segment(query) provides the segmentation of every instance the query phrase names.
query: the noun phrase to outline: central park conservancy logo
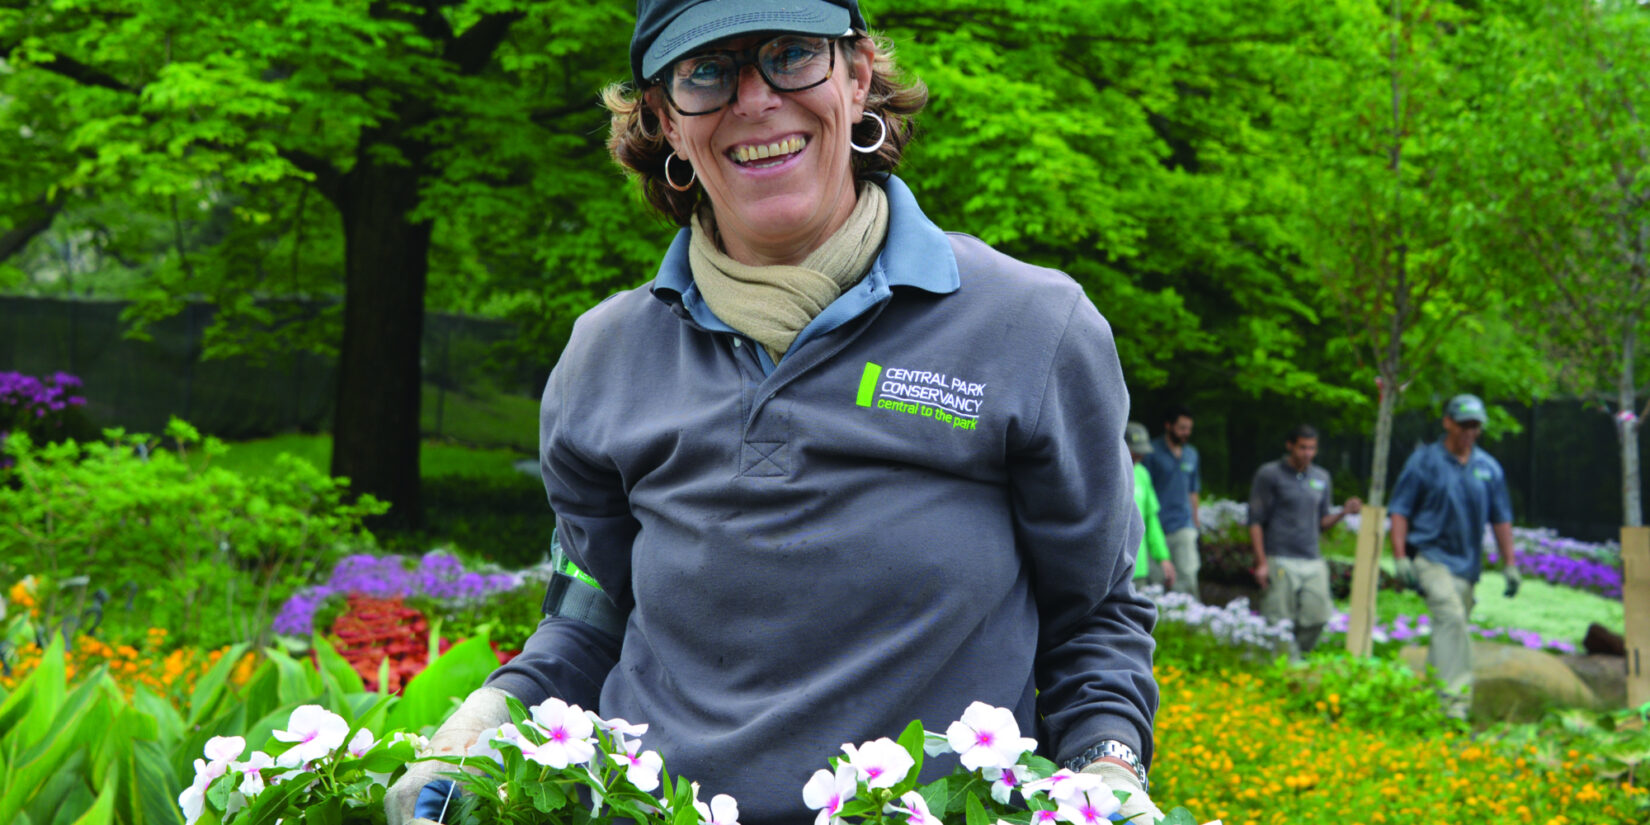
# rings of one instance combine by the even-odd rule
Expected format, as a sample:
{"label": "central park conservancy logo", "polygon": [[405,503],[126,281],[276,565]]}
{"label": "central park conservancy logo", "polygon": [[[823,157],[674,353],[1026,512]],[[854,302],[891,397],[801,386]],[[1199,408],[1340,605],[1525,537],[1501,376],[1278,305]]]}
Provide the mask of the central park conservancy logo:
{"label": "central park conservancy logo", "polygon": [[1474,475],[1481,481],[1489,482],[1492,478],[1492,474],[1487,468],[1479,467],[1475,467],[1473,470]]}
{"label": "central park conservancy logo", "polygon": [[1321,479],[1316,478],[1312,478],[1307,482],[1310,488],[1316,491],[1320,491],[1324,489],[1325,485]]}
{"label": "central park conservancy logo", "polygon": [[938,372],[885,367],[872,362],[866,362],[855,401],[858,406],[892,411],[934,420],[955,429],[976,430],[986,384],[967,381]]}

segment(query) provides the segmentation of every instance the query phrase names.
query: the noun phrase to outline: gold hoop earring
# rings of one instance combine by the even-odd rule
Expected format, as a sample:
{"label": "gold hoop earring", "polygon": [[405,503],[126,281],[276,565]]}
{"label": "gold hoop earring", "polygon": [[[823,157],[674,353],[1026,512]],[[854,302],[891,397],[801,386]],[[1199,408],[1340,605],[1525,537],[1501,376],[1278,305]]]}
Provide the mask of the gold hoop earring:
{"label": "gold hoop earring", "polygon": [[671,188],[679,192],[685,192],[691,189],[696,181],[697,175],[696,170],[692,168],[690,163],[690,170],[691,174],[690,179],[687,183],[678,185],[673,179],[670,172],[670,161],[678,157],[673,150],[664,161],[664,175],[667,185]]}

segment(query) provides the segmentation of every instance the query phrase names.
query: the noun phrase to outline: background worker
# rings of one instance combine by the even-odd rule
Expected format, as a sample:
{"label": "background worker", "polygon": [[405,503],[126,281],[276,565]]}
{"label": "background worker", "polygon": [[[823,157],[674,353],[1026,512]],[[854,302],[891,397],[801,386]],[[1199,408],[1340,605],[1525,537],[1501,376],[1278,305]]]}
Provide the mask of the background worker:
{"label": "background worker", "polygon": [[1144,583],[1159,584],[1172,588],[1176,579],[1176,573],[1158,517],[1160,508],[1149,472],[1142,463],[1142,459],[1153,451],[1146,426],[1137,422],[1129,422],[1126,427],[1125,438],[1133,463],[1135,483],[1135,502],[1146,528],[1137,555],[1134,582],[1137,588]]}
{"label": "background worker", "polygon": [[1197,449],[1189,444],[1194,421],[1187,407],[1177,405],[1168,410],[1163,419],[1163,435],[1150,443],[1154,450],[1142,461],[1149,472],[1160,506],[1160,522],[1177,576],[1171,589],[1199,598],[1198,583],[1200,560],[1198,549],[1198,514],[1200,483],[1200,459]]}
{"label": "background worker", "polygon": [[1506,598],[1514,598],[1520,585],[1510,525],[1512,513],[1504,474],[1497,460],[1475,445],[1486,419],[1485,404],[1476,396],[1462,393],[1448,401],[1443,419],[1444,437],[1411,453],[1395,485],[1391,505],[1391,538],[1399,582],[1420,592],[1427,600],[1432,627],[1428,661],[1445,685],[1442,696],[1445,712],[1457,719],[1467,719],[1472,697],[1472,657],[1467,622],[1474,604],[1474,588],[1481,574],[1484,524],[1490,525],[1505,564]]}
{"label": "background worker", "polygon": [[1312,462],[1317,450],[1317,430],[1303,423],[1287,434],[1284,457],[1261,466],[1252,480],[1247,523],[1257,563],[1251,572],[1264,591],[1260,611],[1267,619],[1288,619],[1294,624],[1289,653],[1296,660],[1313,649],[1333,610],[1328,566],[1320,553],[1319,534],[1340,521],[1345,515],[1361,512],[1361,500],[1350,496],[1339,511],[1331,511],[1332,486],[1329,473]]}

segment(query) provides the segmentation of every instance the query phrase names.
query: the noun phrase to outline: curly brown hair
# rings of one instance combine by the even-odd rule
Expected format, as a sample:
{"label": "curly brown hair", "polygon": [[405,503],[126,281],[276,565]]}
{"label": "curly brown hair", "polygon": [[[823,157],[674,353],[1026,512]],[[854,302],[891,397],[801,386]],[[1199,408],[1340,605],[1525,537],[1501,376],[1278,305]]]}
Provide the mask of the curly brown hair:
{"label": "curly brown hair", "polygon": [[[704,189],[697,185],[686,191],[676,191],[665,182],[665,163],[672,150],[648,100],[648,94],[658,94],[657,86],[636,90],[628,83],[613,83],[602,90],[601,101],[611,114],[608,148],[613,159],[638,180],[647,203],[678,226],[687,226],[694,211],[705,198]],[[857,33],[840,41],[851,55],[861,40],[869,39],[873,47],[872,78],[864,110],[880,115],[887,124],[887,138],[875,153],[853,153],[852,161],[856,179],[896,169],[915,130],[914,117],[926,104],[929,92],[920,80],[906,77],[895,63],[892,44],[880,35]],[[863,120],[851,130],[854,142],[867,145],[875,141],[882,128],[870,120]],[[851,78],[855,63],[848,61]]]}

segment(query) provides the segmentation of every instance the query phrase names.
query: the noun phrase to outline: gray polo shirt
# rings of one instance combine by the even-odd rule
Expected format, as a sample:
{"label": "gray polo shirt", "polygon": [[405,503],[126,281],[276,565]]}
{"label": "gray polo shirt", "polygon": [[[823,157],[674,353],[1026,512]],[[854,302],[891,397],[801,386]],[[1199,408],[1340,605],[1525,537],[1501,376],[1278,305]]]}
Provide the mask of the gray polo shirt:
{"label": "gray polo shirt", "polygon": [[1298,471],[1284,458],[1262,465],[1253,478],[1248,509],[1248,525],[1262,527],[1266,556],[1306,559],[1320,559],[1319,539],[1321,519],[1331,512],[1331,480],[1328,472],[1315,464],[1309,464],[1305,471]]}
{"label": "gray polo shirt", "polygon": [[1410,519],[1407,545],[1411,553],[1447,567],[1453,575],[1475,583],[1480,578],[1485,524],[1510,523],[1512,512],[1503,469],[1492,456],[1475,446],[1467,462],[1460,462],[1439,440],[1415,450],[1410,456],[1394,486],[1389,511]]}
{"label": "gray polo shirt", "polygon": [[[1131,587],[1143,522],[1132,500],[1133,472],[1123,439],[1129,399],[1109,325],[1071,277],[1006,257],[974,238],[943,233],[925,217],[905,184],[889,176],[889,241],[864,279],[821,313],[777,365],[764,364],[760,347],[715,319],[696,292],[686,260],[687,234],[679,234],[652,287],[617,294],[580,318],[545,390],[541,418],[541,469],[565,551],[629,616],[621,639],[572,620],[547,618],[519,655],[489,680],[529,704],[551,695],[652,727],[642,741],[661,752],[671,772],[737,798],[744,825],[806,825],[814,820],[799,790],[844,744],[897,735],[912,718],[940,731],[976,699],[1009,708],[1051,759],[1070,760],[1104,739],[1120,739],[1150,758],[1157,689],[1151,670],[1153,605]],[[954,767],[955,758],[930,760],[929,779]]]}
{"label": "gray polo shirt", "polygon": [[1178,457],[1171,452],[1164,437],[1160,436],[1152,441],[1153,451],[1141,460],[1151,475],[1160,506],[1159,520],[1165,533],[1193,526],[1189,494],[1200,492],[1200,455],[1192,444],[1184,444]]}

